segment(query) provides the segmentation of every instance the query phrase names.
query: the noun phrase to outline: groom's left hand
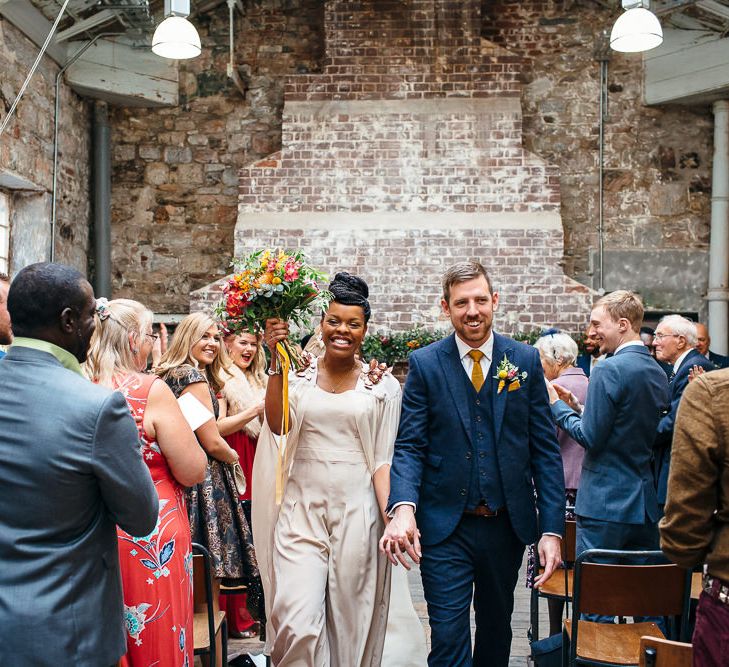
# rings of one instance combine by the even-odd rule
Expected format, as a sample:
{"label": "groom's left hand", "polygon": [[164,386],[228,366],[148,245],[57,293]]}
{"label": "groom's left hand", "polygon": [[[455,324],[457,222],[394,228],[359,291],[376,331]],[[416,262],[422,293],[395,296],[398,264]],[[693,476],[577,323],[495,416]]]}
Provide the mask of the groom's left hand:
{"label": "groom's left hand", "polygon": [[554,535],[543,535],[540,540],[538,546],[538,551],[540,564],[544,569],[543,573],[535,578],[534,585],[538,588],[546,583],[561,563],[561,539]]}

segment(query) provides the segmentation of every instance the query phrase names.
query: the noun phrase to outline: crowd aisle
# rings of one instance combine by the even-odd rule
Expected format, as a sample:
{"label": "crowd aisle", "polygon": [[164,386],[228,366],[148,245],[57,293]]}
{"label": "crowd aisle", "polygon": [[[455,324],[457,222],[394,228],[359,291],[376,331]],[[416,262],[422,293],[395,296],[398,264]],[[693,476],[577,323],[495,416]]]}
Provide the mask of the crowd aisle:
{"label": "crowd aisle", "polygon": [[[527,638],[529,622],[530,590],[523,585],[526,574],[526,554],[519,578],[519,584],[515,591],[515,606],[512,618],[513,637],[510,667],[526,667],[529,653],[529,644]],[[426,637],[429,647],[430,641],[426,604],[423,595],[419,571],[416,566],[409,574],[410,590],[415,609],[425,629]],[[249,652],[258,653],[262,648],[262,644],[256,640],[244,640],[230,639],[229,644],[229,655],[231,659],[240,654]],[[541,637],[547,636],[548,628],[548,618],[546,604],[542,601],[540,611]],[[472,616],[472,629],[475,627]]]}

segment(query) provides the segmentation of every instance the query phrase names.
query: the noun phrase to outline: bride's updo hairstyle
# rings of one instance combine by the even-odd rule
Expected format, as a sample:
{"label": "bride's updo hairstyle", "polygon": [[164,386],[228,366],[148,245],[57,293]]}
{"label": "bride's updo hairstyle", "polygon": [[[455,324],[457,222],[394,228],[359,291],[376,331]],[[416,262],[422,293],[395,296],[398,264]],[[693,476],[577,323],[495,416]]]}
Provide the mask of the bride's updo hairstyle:
{"label": "bride's updo hairstyle", "polygon": [[333,301],[343,305],[352,306],[358,306],[362,308],[364,313],[365,323],[369,321],[371,314],[371,308],[368,300],[369,292],[367,284],[363,279],[345,272],[339,272],[335,276],[329,286],[329,290],[333,297]]}

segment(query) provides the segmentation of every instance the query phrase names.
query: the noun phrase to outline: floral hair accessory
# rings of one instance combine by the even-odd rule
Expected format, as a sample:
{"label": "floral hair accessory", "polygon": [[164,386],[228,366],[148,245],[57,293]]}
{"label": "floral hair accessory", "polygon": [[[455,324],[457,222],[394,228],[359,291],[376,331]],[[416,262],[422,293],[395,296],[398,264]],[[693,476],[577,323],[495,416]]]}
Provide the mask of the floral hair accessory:
{"label": "floral hair accessory", "polygon": [[522,381],[525,381],[528,375],[527,371],[519,372],[519,368],[510,362],[505,354],[503,359],[499,364],[497,368],[497,372],[494,378],[499,380],[497,394],[500,394],[505,387],[507,387],[507,392],[515,391],[519,389]]}
{"label": "floral hair accessory", "polygon": [[103,297],[96,299],[96,305],[95,309],[96,313],[101,321],[104,321],[110,317],[111,313],[109,307],[109,303],[107,299]]}

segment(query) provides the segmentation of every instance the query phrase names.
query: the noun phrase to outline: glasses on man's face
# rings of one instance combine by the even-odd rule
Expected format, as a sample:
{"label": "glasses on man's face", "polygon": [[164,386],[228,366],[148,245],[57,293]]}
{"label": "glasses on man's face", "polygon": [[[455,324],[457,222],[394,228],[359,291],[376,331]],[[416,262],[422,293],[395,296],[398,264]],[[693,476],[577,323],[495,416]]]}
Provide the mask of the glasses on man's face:
{"label": "glasses on man's face", "polygon": [[160,338],[159,334],[153,333],[144,333],[145,336],[150,338],[152,342],[153,343],[154,343]]}
{"label": "glasses on man's face", "polygon": [[662,340],[663,338],[670,337],[680,337],[680,335],[679,334],[667,333],[655,333],[654,336],[654,341]]}

